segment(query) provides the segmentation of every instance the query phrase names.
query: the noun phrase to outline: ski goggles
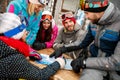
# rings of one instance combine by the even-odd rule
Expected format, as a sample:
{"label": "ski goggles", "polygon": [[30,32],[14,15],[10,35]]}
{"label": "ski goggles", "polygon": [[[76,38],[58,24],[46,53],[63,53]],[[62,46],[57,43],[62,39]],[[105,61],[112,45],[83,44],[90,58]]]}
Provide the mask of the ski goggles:
{"label": "ski goggles", "polygon": [[41,21],[42,20],[43,21],[47,20],[52,21],[52,16],[50,15],[42,15]]}
{"label": "ski goggles", "polygon": [[61,17],[63,21],[67,19],[65,18],[70,18],[74,17],[72,13],[65,13],[64,15],[63,13]]}
{"label": "ski goggles", "polygon": [[41,4],[45,5],[49,3],[50,0],[38,0]]}

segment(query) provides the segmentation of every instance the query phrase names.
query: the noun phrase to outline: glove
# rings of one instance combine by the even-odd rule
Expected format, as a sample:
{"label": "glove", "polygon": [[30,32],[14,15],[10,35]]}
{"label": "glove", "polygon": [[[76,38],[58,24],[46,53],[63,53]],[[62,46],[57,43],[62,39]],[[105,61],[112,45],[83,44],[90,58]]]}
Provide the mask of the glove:
{"label": "glove", "polygon": [[37,60],[41,60],[42,59],[41,55],[37,52],[36,51],[32,51],[31,53],[30,51],[30,57],[29,55],[30,60],[34,60],[32,61]]}
{"label": "glove", "polygon": [[65,51],[66,53],[66,48],[64,46],[54,51],[50,56],[51,57],[55,56],[55,58],[60,57]]}
{"label": "glove", "polygon": [[87,48],[86,48],[82,49],[82,50],[79,55],[79,57],[71,62],[71,66],[72,66],[74,72],[79,73],[81,68],[83,69],[86,68],[85,60],[86,60],[88,56],[88,52]]}
{"label": "glove", "polygon": [[62,58],[58,57],[60,58],[56,58],[56,61],[60,64],[60,68],[63,69],[65,65],[65,60],[66,59]]}
{"label": "glove", "polygon": [[37,41],[33,43],[32,48],[36,50],[40,50],[46,48],[46,44],[45,43],[41,43],[38,41]]}
{"label": "glove", "polygon": [[71,63],[72,68],[75,73],[79,73],[81,68],[83,69],[86,68],[85,59],[81,58],[76,58],[78,59],[73,60]]}

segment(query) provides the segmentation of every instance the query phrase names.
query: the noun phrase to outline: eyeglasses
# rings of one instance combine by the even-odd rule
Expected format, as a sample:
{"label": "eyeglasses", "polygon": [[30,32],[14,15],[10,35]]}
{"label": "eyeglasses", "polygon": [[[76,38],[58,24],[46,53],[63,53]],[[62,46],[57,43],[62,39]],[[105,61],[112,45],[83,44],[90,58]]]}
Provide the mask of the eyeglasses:
{"label": "eyeglasses", "polygon": [[62,14],[61,18],[63,19],[61,20],[65,20],[66,18],[70,18],[74,17],[72,13],[65,13],[67,14]]}
{"label": "eyeglasses", "polygon": [[41,4],[46,5],[48,3],[49,3],[50,0],[38,0]]}
{"label": "eyeglasses", "polygon": [[42,21],[47,20],[52,21],[52,16],[50,15],[42,15],[41,21],[42,19]]}

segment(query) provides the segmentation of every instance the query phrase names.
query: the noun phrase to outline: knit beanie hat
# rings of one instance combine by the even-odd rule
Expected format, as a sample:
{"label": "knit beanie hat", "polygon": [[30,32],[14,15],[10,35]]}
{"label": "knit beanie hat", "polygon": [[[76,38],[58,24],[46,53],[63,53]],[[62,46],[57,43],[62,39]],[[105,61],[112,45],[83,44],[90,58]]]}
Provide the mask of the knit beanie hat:
{"label": "knit beanie hat", "polygon": [[43,11],[41,21],[47,20],[52,21],[53,17],[52,18],[52,13],[49,11]]}
{"label": "knit beanie hat", "polygon": [[65,23],[65,21],[69,19],[73,21],[74,23],[75,24],[76,24],[76,20],[72,12],[68,12],[64,14],[62,14],[62,17],[61,15],[63,26]]}
{"label": "knit beanie hat", "polygon": [[15,39],[20,39],[23,35],[26,30],[25,31],[26,26],[25,25],[21,23],[21,21],[19,17],[13,13],[2,13],[4,14],[0,14],[0,34],[4,34],[4,36],[11,37]]}
{"label": "knit beanie hat", "polygon": [[92,12],[100,12],[105,11],[109,4],[109,0],[80,0],[80,8],[85,11]]}

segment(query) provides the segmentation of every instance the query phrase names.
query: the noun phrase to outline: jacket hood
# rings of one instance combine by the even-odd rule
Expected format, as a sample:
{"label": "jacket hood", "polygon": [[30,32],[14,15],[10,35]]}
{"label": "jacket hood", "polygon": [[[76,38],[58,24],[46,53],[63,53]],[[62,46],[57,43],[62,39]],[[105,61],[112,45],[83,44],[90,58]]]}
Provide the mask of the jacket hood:
{"label": "jacket hood", "polygon": [[105,11],[105,12],[101,18],[98,22],[98,25],[103,25],[110,24],[116,21],[117,19],[115,18],[119,18],[120,15],[117,13],[120,13],[120,12],[117,7],[115,7],[113,3],[110,3],[108,7]]}

